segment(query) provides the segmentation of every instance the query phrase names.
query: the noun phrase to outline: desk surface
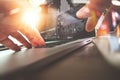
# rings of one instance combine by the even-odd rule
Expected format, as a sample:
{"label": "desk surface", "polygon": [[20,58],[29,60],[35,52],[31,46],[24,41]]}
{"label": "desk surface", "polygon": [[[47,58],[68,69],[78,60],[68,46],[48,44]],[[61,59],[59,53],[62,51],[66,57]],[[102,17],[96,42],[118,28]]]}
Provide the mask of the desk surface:
{"label": "desk surface", "polygon": [[[36,71],[30,72],[25,73],[17,75],[11,80],[120,80],[120,70],[115,69],[115,68],[110,65],[105,61],[100,53],[94,45],[93,43],[90,44],[84,47],[83,48],[71,53],[70,55],[66,56],[63,58],[45,67],[41,70],[37,69]],[[7,80],[9,80],[8,78]]]}

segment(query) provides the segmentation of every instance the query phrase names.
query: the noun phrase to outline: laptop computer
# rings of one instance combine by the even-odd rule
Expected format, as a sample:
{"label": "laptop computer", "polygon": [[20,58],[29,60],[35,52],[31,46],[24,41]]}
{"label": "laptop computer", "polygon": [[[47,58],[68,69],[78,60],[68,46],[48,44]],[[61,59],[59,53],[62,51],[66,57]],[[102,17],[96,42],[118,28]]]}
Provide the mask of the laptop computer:
{"label": "laptop computer", "polygon": [[[14,52],[8,49],[6,50],[0,51],[0,77],[1,79],[7,76],[11,76],[17,73],[17,72],[24,71],[31,71],[37,68],[39,68],[39,69],[59,59],[71,53],[71,52],[81,48],[86,45],[92,42],[92,39],[90,38],[86,38],[88,39],[80,39],[73,41],[68,42],[64,42],[64,44],[55,45],[51,47],[50,46],[45,48],[37,48],[27,49],[23,48],[23,50],[18,52]],[[47,44],[50,45],[50,44],[51,43]]]}

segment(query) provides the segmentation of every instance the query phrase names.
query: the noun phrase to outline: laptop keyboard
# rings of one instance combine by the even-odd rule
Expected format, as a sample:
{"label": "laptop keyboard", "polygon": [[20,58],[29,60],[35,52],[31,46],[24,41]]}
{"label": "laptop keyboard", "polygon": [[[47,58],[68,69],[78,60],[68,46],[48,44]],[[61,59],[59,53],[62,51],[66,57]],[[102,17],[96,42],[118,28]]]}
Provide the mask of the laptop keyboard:
{"label": "laptop keyboard", "polygon": [[75,40],[57,40],[55,41],[48,41],[46,42],[46,46],[44,47],[48,48],[57,46],[63,44],[73,41]]}
{"label": "laptop keyboard", "polygon": [[[52,41],[46,41],[46,46],[43,47],[45,48],[49,48],[57,46],[62,44],[67,43],[71,41],[75,41],[73,40],[56,40]],[[8,50],[9,48],[6,47],[2,45],[0,45],[0,51]],[[20,47],[24,48],[23,44],[22,46],[21,44]],[[39,48],[44,48],[40,46]]]}

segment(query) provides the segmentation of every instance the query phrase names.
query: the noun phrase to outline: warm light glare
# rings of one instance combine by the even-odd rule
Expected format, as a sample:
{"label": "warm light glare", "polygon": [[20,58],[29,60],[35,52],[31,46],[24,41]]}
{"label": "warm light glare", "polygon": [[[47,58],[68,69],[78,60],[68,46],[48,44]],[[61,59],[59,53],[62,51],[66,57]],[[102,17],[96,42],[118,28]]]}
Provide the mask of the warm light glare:
{"label": "warm light glare", "polygon": [[22,17],[22,21],[23,21],[25,25],[27,25],[31,27],[37,27],[38,22],[39,24],[40,18],[40,14],[41,8],[29,8],[31,9],[26,9],[23,13]]}
{"label": "warm light glare", "polygon": [[117,32],[116,33],[119,38],[120,36],[120,24],[118,24],[116,30],[117,28]]}
{"label": "warm light glare", "polygon": [[120,6],[120,1],[117,0],[113,0],[112,3],[113,5]]}
{"label": "warm light glare", "polygon": [[37,7],[43,4],[46,4],[46,0],[30,0],[30,4],[35,7]]}
{"label": "warm light glare", "polygon": [[112,11],[112,21],[114,28],[116,27],[117,23],[117,19],[119,18],[119,14],[116,12]]}

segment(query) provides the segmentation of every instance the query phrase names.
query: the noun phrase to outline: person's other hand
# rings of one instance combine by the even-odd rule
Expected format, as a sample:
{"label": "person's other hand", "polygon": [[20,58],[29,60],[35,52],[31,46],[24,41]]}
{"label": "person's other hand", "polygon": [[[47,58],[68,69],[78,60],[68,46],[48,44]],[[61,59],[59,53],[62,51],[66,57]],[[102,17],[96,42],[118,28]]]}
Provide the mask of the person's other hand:
{"label": "person's other hand", "polygon": [[[78,18],[88,18],[86,25],[86,29],[85,27],[86,31],[88,31],[89,32],[94,30],[95,26],[97,22],[100,17],[101,13],[105,10],[105,8],[110,6],[111,4],[111,0],[88,0],[88,1],[85,6],[82,7],[76,14]],[[106,16],[104,21],[103,22],[104,26],[112,26],[112,17],[110,12],[109,10]],[[115,9],[114,7],[113,9]]]}
{"label": "person's other hand", "polygon": [[[21,17],[21,13],[16,13],[18,14],[8,15],[2,15],[1,13],[0,18],[0,43],[9,48],[13,50],[18,51],[20,50],[20,47],[11,40],[10,40],[8,36],[10,35],[11,36],[15,38],[20,42],[27,48],[31,48],[33,45],[33,47],[44,46],[45,44],[43,39],[37,29],[30,27],[29,26],[24,24],[23,22],[22,24]],[[26,38],[22,36],[25,35],[28,40],[24,39]]]}

